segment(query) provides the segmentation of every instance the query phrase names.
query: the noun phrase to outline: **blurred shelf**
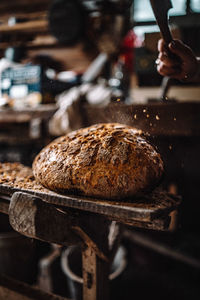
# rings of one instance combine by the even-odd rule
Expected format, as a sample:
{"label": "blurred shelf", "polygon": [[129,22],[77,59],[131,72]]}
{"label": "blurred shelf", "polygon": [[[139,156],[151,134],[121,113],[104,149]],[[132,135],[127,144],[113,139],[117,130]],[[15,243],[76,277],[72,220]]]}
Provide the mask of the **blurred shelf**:
{"label": "blurred shelf", "polygon": [[37,35],[32,41],[12,40],[8,42],[0,42],[0,49],[4,49],[4,50],[10,47],[19,47],[25,44],[26,48],[27,49],[32,50],[42,48],[46,48],[50,47],[53,48],[57,48],[55,47],[61,48],[61,44],[60,46],[57,41],[54,37],[50,35],[46,35],[44,32],[43,35]]}
{"label": "blurred shelf", "polygon": [[0,3],[0,14],[3,15],[8,14],[13,15],[17,13],[25,13],[32,12],[30,13],[37,12],[47,10],[48,7],[51,1],[52,0],[33,0],[35,1],[23,0],[1,0]]}
{"label": "blurred shelf", "polygon": [[12,35],[16,33],[21,34],[29,33],[33,34],[34,33],[38,33],[47,32],[48,30],[48,21],[45,19],[42,19],[38,20],[31,20],[26,22],[18,23],[12,26],[5,24],[0,25],[0,31],[1,35],[5,34],[8,35]]}
{"label": "blurred shelf", "polygon": [[15,122],[17,123],[28,122],[35,118],[47,119],[53,115],[53,114],[57,109],[57,108],[56,104],[44,104],[37,107],[33,108],[16,109],[6,108],[0,109],[0,123],[10,123]]}

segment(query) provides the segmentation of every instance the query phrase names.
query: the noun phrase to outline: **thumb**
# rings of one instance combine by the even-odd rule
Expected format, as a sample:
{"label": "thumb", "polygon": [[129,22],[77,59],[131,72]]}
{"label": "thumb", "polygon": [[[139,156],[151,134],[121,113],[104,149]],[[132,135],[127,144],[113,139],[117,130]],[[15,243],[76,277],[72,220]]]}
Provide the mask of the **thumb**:
{"label": "thumb", "polygon": [[178,40],[174,40],[169,44],[169,48],[171,52],[172,52],[181,58],[183,61],[189,57],[187,56],[191,57],[189,56],[194,56],[194,54],[190,47],[189,47],[182,42],[183,41]]}

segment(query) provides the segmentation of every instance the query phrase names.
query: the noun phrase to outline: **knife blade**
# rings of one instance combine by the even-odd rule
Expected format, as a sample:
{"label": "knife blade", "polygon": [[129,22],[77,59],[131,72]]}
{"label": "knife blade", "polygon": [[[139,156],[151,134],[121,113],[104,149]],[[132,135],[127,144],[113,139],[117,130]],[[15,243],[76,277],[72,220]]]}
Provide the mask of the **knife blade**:
{"label": "knife blade", "polygon": [[151,5],[155,18],[160,29],[160,30],[162,37],[167,45],[173,40],[172,35],[169,28],[168,21],[168,11],[173,7],[171,1],[169,0],[150,0]]}
{"label": "knife blade", "polygon": [[179,57],[170,51],[168,47],[169,44],[173,39],[169,26],[168,19],[168,11],[172,8],[173,8],[171,1],[172,0],[150,0],[151,6],[157,23],[160,29],[160,32],[163,39],[166,45],[165,49],[168,56],[172,59],[177,60],[175,61],[180,61]]}

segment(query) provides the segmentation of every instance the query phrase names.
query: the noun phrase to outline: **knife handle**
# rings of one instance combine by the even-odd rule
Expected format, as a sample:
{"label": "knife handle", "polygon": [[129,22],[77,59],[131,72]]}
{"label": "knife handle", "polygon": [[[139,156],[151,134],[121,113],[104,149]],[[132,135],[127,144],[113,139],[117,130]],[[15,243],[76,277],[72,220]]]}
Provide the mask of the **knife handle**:
{"label": "knife handle", "polygon": [[169,28],[167,16],[165,17],[167,18],[163,18],[162,21],[157,22],[160,29],[161,35],[163,40],[164,40],[166,47],[165,45],[165,50],[168,56],[172,59],[177,60],[175,61],[180,61],[180,58],[178,56],[171,52],[169,48],[168,47],[169,43],[172,42],[173,38],[171,32]]}

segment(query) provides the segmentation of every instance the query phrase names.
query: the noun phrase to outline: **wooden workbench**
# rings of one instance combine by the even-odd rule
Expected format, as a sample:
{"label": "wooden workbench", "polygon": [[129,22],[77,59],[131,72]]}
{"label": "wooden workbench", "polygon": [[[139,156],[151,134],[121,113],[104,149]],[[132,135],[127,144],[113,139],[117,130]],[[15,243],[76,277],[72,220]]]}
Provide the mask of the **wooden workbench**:
{"label": "wooden workbench", "polygon": [[0,211],[9,215],[10,223],[15,230],[24,235],[33,238],[65,246],[76,244],[82,245],[82,252],[83,264],[82,268],[83,274],[83,300],[96,300],[109,299],[109,268],[120,242],[120,235],[123,224],[127,224],[131,226],[157,230],[168,230],[170,226],[170,214],[177,209],[180,203],[180,198],[169,194],[159,189],[135,199],[127,199],[123,201],[110,201],[106,199],[96,199],[73,195],[62,195],[48,190],[44,188],[31,179],[22,189],[19,184],[6,182],[0,185]]}

